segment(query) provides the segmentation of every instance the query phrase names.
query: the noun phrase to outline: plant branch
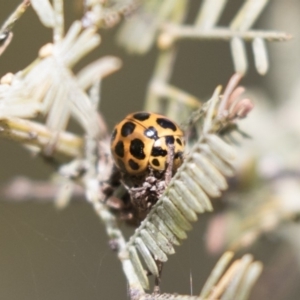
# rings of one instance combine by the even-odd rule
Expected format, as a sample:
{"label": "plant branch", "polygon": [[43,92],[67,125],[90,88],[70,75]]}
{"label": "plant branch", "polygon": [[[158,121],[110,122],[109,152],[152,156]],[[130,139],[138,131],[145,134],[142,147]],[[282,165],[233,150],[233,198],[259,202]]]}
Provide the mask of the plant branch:
{"label": "plant branch", "polygon": [[202,30],[194,26],[184,25],[180,25],[168,23],[162,27],[162,34],[166,34],[169,35],[170,42],[174,42],[181,39],[203,39],[214,40],[212,39],[221,40],[229,40],[235,37],[241,38],[247,41],[250,41],[256,38],[261,38],[265,39],[269,41],[286,41],[291,39],[292,35],[284,32],[276,31],[252,30],[241,31],[239,30],[233,30],[228,28],[216,27],[212,29]]}
{"label": "plant branch", "polygon": [[[48,129],[44,126],[36,122],[26,120],[12,117],[9,117],[0,119],[0,137],[5,138],[16,141],[27,146],[35,146],[36,151],[41,151],[48,145],[49,141],[53,139],[54,135],[52,131]],[[82,152],[83,140],[79,137],[73,134],[66,132],[60,132],[57,137],[57,141],[55,147],[55,152],[71,157],[76,157],[80,156]]]}

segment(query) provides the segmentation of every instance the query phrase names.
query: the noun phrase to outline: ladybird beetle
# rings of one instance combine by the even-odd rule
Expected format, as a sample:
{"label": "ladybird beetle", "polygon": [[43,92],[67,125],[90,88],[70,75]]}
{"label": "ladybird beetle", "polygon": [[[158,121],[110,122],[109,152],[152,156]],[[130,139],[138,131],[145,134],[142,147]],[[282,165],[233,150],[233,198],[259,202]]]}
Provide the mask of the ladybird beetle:
{"label": "ladybird beetle", "polygon": [[159,171],[163,171],[167,169],[168,149],[168,145],[174,145],[174,155],[173,170],[175,171],[182,163],[182,156],[184,149],[183,131],[172,121],[165,116],[153,113],[143,112],[137,112],[128,115],[118,124],[114,128],[111,138],[111,149],[115,163],[120,170],[130,175],[141,175],[148,170],[149,165],[153,169]]}

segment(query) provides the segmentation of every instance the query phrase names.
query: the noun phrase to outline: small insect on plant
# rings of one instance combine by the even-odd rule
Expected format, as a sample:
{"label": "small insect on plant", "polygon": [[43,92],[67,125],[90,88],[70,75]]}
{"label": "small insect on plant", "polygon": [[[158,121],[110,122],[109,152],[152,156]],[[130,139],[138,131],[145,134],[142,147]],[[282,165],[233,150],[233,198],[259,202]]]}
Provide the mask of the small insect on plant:
{"label": "small insect on plant", "polygon": [[[278,180],[291,173],[298,180],[299,169],[291,169],[290,158],[282,171],[283,159],[272,161],[273,153],[280,145],[265,147],[276,129],[278,114],[273,114],[277,120],[268,125],[272,111],[259,112],[260,94],[250,88],[247,96],[243,95],[245,88],[239,85],[249,69],[247,43],[251,43],[254,63],[258,74],[265,75],[269,68],[267,41],[288,41],[292,36],[282,31],[251,29],[270,0],[246,0],[242,1],[208,0],[197,1],[85,0],[68,1],[58,0],[16,0],[3,3],[21,2],[0,27],[0,56],[7,49],[16,49],[16,57],[20,57],[18,43],[7,48],[11,41],[22,36],[18,30],[12,32],[22,15],[28,10],[32,10],[44,26],[52,30],[52,39],[45,44],[38,43],[35,47],[36,58],[26,66],[28,59],[24,55],[23,69],[9,64],[8,71],[15,69],[19,72],[0,75],[0,137],[17,142],[34,156],[51,165],[52,179],[45,182],[29,182],[29,188],[18,181],[5,187],[10,202],[33,200],[42,203],[51,200],[59,210],[72,203],[71,199],[86,200],[105,227],[111,249],[115,251],[128,285],[123,284],[122,296],[117,299],[148,300],[169,299],[176,300],[247,299],[254,284],[262,271],[262,263],[254,260],[251,254],[247,254],[230,264],[232,258],[258,239],[264,233],[299,218],[298,181],[294,183],[294,193],[284,181],[278,193]],[[169,294],[160,293],[159,287],[163,265],[187,237],[193,239],[200,272],[193,273],[208,279],[196,297],[190,281],[190,295],[180,295],[180,288],[174,276],[169,276],[172,286]],[[49,293],[67,294],[75,285],[60,283],[68,277],[55,269],[54,276],[45,276],[46,268],[38,267],[43,276],[35,276],[34,263],[30,262],[30,274],[33,280],[35,296],[42,299],[60,298]],[[90,241],[79,231],[82,211],[78,210],[72,219],[78,226],[72,229],[77,236],[71,239],[68,230],[63,230],[68,238],[62,238],[59,224],[59,239],[50,233],[56,249],[69,266],[82,270],[79,258],[74,259],[79,241]],[[107,271],[112,272],[111,265],[102,277],[111,281],[107,286],[98,278],[99,260],[83,254],[86,266],[91,265],[91,276],[85,269],[79,275],[98,300],[105,287],[110,295],[101,298],[110,300],[118,289]],[[128,115],[110,131],[110,124],[104,121],[116,118],[102,108],[101,104],[113,98],[128,105],[132,98],[142,110]],[[212,61],[204,48],[195,48],[198,41],[229,41],[234,68],[227,68],[223,48],[218,48],[215,54],[219,60]],[[129,68],[129,54],[145,55],[152,49],[157,61],[147,67],[152,55],[135,62],[143,63],[136,68]],[[103,81],[105,78],[122,68],[132,75],[132,81]],[[204,248],[209,256],[224,253],[208,277]],[[69,289],[45,288],[39,277],[56,279],[60,287]],[[253,123],[249,117],[241,128],[239,124],[252,110],[254,105],[250,98],[256,102],[258,115]],[[186,234],[199,219],[202,233],[197,233],[196,240]],[[120,52],[121,58],[112,56],[110,51],[116,46],[109,37],[129,53]],[[64,9],[79,17],[66,28]],[[52,246],[41,229],[33,230],[30,222],[28,229]],[[258,135],[269,128],[273,129],[267,139],[260,143]],[[134,82],[142,68],[148,81]],[[104,57],[98,58],[97,52],[99,44],[104,42],[103,53],[108,52]],[[293,229],[288,235],[295,248],[299,248]],[[6,297],[5,283],[0,291],[0,299],[21,298],[12,296]],[[92,251],[99,235],[87,244],[85,251]],[[123,222],[135,229],[129,237],[124,229]],[[77,64],[84,58],[91,62],[79,70]],[[253,136],[254,147],[242,142],[248,136]],[[143,105],[137,87],[141,87],[146,97]],[[79,295],[76,290],[70,299],[93,298]],[[47,216],[41,228],[53,227]],[[230,78],[224,89],[217,83],[224,82],[224,78]],[[105,91],[120,90],[120,96],[115,96]],[[18,286],[18,280],[13,276],[10,286]],[[118,32],[108,30],[121,22]],[[86,225],[88,232],[93,233],[95,225]],[[59,249],[71,248],[72,256]],[[292,195],[286,202],[286,189]],[[28,260],[31,244],[24,257]],[[285,76],[278,76],[281,86]],[[113,83],[115,88],[101,88]],[[211,92],[210,99],[201,96]],[[26,25],[28,37],[33,35]],[[273,6],[285,1],[273,1]],[[210,61],[206,66],[202,65],[203,60]],[[255,296],[255,299],[275,298]],[[96,247],[96,256],[102,252]],[[153,68],[153,75],[146,73]],[[226,26],[223,20],[231,20]],[[291,142],[279,142],[285,146]],[[124,94],[125,89],[133,94]]]}
{"label": "small insect on plant", "polygon": [[137,112],[127,116],[118,124],[114,128],[111,138],[111,150],[114,160],[116,166],[114,175],[118,172],[122,183],[130,194],[132,207],[135,217],[139,221],[143,220],[151,208],[162,194],[174,174],[183,161],[184,144],[183,133],[179,126],[165,116],[153,113],[145,112]]}

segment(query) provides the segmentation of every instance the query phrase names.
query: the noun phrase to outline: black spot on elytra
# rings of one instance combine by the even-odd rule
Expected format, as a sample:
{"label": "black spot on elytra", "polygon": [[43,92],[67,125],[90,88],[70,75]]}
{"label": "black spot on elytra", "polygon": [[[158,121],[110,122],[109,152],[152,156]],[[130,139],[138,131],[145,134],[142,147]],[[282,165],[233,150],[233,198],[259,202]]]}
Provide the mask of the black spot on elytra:
{"label": "black spot on elytra", "polygon": [[131,134],[134,130],[136,126],[134,123],[130,122],[125,122],[127,123],[124,123],[121,129],[121,135],[124,137],[126,137]]}
{"label": "black spot on elytra", "polygon": [[177,127],[176,126],[173,122],[168,119],[164,118],[157,118],[156,122],[157,122],[158,125],[165,129],[171,129],[172,131],[176,131]]}
{"label": "black spot on elytra", "polygon": [[183,152],[179,151],[176,153],[175,154],[174,159],[182,158],[183,154]]}
{"label": "black spot on elytra", "polygon": [[158,158],[157,160],[156,158],[152,160],[152,164],[155,166],[159,167],[160,165],[159,160],[158,162]]}
{"label": "black spot on elytra", "polygon": [[128,164],[129,162],[129,166],[132,168],[130,169],[137,170],[139,169],[139,164],[134,161],[135,160],[129,159]]}
{"label": "black spot on elytra", "polygon": [[157,130],[152,126],[151,126],[145,130],[144,133],[148,138],[152,139],[157,140],[158,138]]}
{"label": "black spot on elytra", "polygon": [[157,157],[160,156],[165,157],[167,155],[167,151],[163,149],[160,147],[153,147],[151,152],[151,156]]}
{"label": "black spot on elytra", "polygon": [[111,137],[111,141],[112,143],[115,139],[117,134],[117,129],[115,128],[112,133]]}
{"label": "black spot on elytra", "polygon": [[118,141],[118,142],[115,147],[115,149],[114,149],[116,154],[120,157],[124,157],[124,143],[122,141]]}
{"label": "black spot on elytra", "polygon": [[133,157],[140,160],[145,158],[144,147],[144,143],[139,139],[135,139],[131,141],[130,146],[130,152]]}
{"label": "black spot on elytra", "polygon": [[150,113],[144,112],[138,112],[140,113],[136,113],[133,115],[133,119],[134,118],[140,121],[144,121],[148,119],[150,117]]}
{"label": "black spot on elytra", "polygon": [[180,139],[178,138],[176,138],[176,142],[181,146],[182,146],[182,143]]}
{"label": "black spot on elytra", "polygon": [[174,144],[174,142],[175,140],[173,136],[166,136],[165,139],[167,145]]}

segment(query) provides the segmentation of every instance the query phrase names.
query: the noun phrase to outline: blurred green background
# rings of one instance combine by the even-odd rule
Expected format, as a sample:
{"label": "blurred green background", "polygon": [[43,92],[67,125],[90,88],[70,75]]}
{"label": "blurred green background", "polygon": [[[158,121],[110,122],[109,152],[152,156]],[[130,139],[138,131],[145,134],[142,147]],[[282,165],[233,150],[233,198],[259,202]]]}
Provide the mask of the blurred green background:
{"label": "blurred green background", "polygon": [[[12,204],[1,200],[0,208],[0,300],[39,300],[70,299],[74,300],[119,299],[127,299],[126,282],[119,263],[114,253],[108,247],[106,234],[100,221],[88,203],[76,201],[60,212],[51,203],[41,204],[31,202]],[[299,77],[299,22],[300,2],[296,0],[274,0],[268,5],[255,26],[257,28],[280,30],[292,33],[296,37],[293,41],[286,43],[269,43],[271,67],[268,74],[264,77],[259,76],[254,69],[250,51],[250,69],[242,84],[247,87],[263,90],[275,103],[283,101],[286,93]],[[110,128],[128,113],[142,109],[148,82],[151,77],[157,53],[154,47],[146,56],[130,56],[114,44],[115,29],[101,31],[102,42],[99,48],[77,66],[76,71],[92,60],[105,55],[115,55],[123,60],[122,70],[106,78],[103,84],[101,110]],[[234,71],[227,42],[209,42],[181,41],[172,83],[202,99],[208,99],[218,84],[225,85]],[[191,277],[194,294],[198,293],[218,257],[210,255],[206,250],[204,244],[205,238],[204,231],[210,215],[206,214],[200,217],[189,237],[164,266],[162,291],[191,294]],[[35,59],[41,46],[51,41],[51,30],[44,29],[31,7],[15,26],[13,41],[7,50],[0,58],[0,77],[10,71],[14,73],[22,69]],[[33,157],[17,144],[4,140],[0,140],[0,186],[16,176],[26,176],[32,179],[46,180],[53,170],[40,159]],[[298,299],[296,285],[292,283],[283,295],[274,295],[274,283],[263,281],[263,275],[252,295],[252,299]],[[279,240],[264,237],[255,248],[249,250],[257,260],[268,261],[269,253],[274,251],[279,245]],[[221,19],[221,25],[227,25],[243,2],[230,0]],[[0,23],[6,18],[20,2],[19,0],[0,0]],[[77,1],[66,0],[67,26],[76,18],[80,17],[80,12],[76,11]],[[187,20],[193,21],[200,1],[192,0]],[[276,275],[284,278],[275,265],[273,270]],[[252,99],[256,102],[264,99]],[[298,64],[298,69],[292,66]]]}

